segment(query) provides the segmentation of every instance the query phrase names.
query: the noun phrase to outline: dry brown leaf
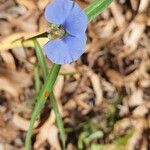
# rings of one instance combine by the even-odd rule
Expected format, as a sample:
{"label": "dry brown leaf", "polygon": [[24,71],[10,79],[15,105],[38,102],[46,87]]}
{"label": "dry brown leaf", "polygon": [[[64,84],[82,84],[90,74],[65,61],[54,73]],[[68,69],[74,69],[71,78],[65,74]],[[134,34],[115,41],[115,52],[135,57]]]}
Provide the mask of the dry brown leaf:
{"label": "dry brown leaf", "polygon": [[139,0],[130,0],[131,4],[133,10],[136,11],[138,8],[139,4]]}
{"label": "dry brown leaf", "polygon": [[138,117],[144,117],[147,113],[148,115],[148,109],[145,105],[141,105],[137,107],[133,112],[133,116]]}
{"label": "dry brown leaf", "polygon": [[[26,18],[20,18],[12,17],[11,15],[7,15],[7,19],[12,26],[15,27],[16,27],[20,30],[25,32],[32,33],[37,31],[37,21],[36,17],[32,18],[30,17],[29,19],[28,15]],[[35,13],[33,14],[36,16],[39,14]]]}
{"label": "dry brown leaf", "polygon": [[101,84],[100,77],[91,70],[88,69],[87,74],[91,81],[93,88],[94,91],[96,96],[96,105],[100,105],[102,103],[103,99],[103,93]]}
{"label": "dry brown leaf", "polygon": [[[23,71],[20,72],[16,71],[9,70],[2,68],[0,68],[0,77],[5,78],[8,80],[9,80],[9,81],[13,86],[15,88],[19,91],[22,89],[20,88],[24,88],[30,86],[32,84],[32,80],[30,79],[32,79],[30,74],[28,74]],[[22,79],[27,79],[25,80]]]}
{"label": "dry brown leaf", "polygon": [[109,82],[105,80],[102,78],[101,80],[102,86],[104,91],[110,91],[114,92],[116,90],[114,86]]}
{"label": "dry brown leaf", "polygon": [[40,129],[38,134],[37,135],[36,142],[34,143],[34,147],[35,149],[39,149],[42,144],[47,140],[48,140],[49,144],[53,147],[51,148],[56,148],[56,150],[60,150],[61,149],[60,144],[58,138],[58,129],[53,124],[55,121],[55,116],[53,112],[52,112],[47,120],[44,124]]}
{"label": "dry brown leaf", "polygon": [[76,150],[76,148],[72,145],[74,144],[70,143],[67,145],[67,150]]}
{"label": "dry brown leaf", "polygon": [[64,92],[67,93],[74,93],[74,90],[75,92],[77,88],[79,83],[76,81],[72,82],[71,82],[65,86],[64,87]]}
{"label": "dry brown leaf", "polygon": [[141,136],[144,130],[147,126],[147,123],[145,119],[143,118],[136,118],[138,119],[133,119],[132,122],[134,126],[135,130],[134,134],[133,135],[128,142],[127,146],[126,144],[126,149],[129,150],[134,150],[136,146],[139,142],[141,140],[142,136]]}
{"label": "dry brown leaf", "polygon": [[47,4],[52,2],[52,0],[41,0],[43,1],[39,0],[38,1],[38,8],[42,10],[46,7]]}
{"label": "dry brown leaf", "polygon": [[[96,33],[97,33],[98,37],[106,39],[110,37],[113,33],[116,26],[114,19],[109,19],[109,21],[100,21],[96,24],[94,28]],[[98,45],[98,40],[96,44]]]}
{"label": "dry brown leaf", "polygon": [[85,111],[89,111],[90,110],[90,106],[87,104],[85,100],[90,96],[86,93],[83,93],[81,94],[77,96],[76,96],[75,100],[78,105],[83,109],[85,109]]}
{"label": "dry brown leaf", "polygon": [[[18,128],[21,130],[25,131],[29,131],[28,130],[30,124],[30,120],[27,120],[23,118],[17,114],[14,114],[12,119],[12,123]],[[37,120],[34,125],[34,128],[36,128],[38,124]]]}
{"label": "dry brown leaf", "polygon": [[48,137],[47,139],[49,143],[51,146],[52,147],[56,150],[61,150],[61,149],[58,136],[58,130],[56,126],[54,125],[53,125],[49,128],[49,132]]}
{"label": "dry brown leaf", "polygon": [[114,127],[114,133],[118,133],[119,132],[120,134],[121,130],[123,133],[124,131],[132,126],[132,120],[129,118],[123,118],[123,119],[117,122]]}
{"label": "dry brown leaf", "polygon": [[0,21],[0,25],[1,29],[2,29],[4,30],[0,30],[0,35],[6,36],[7,35],[12,32],[12,26],[10,26],[10,24],[8,22],[4,21]]}
{"label": "dry brown leaf", "polygon": [[54,92],[56,99],[60,100],[61,97],[64,84],[64,76],[60,76],[62,75],[58,76],[58,77],[55,84],[54,91]]}
{"label": "dry brown leaf", "polygon": [[[23,32],[19,32],[21,33],[15,33],[8,36],[4,38],[0,41],[0,51],[5,50],[16,48],[25,47],[34,47],[34,45],[32,41],[30,40],[31,41],[26,41],[22,42],[23,39],[27,39],[39,34],[40,34],[39,32],[29,33]],[[43,38],[42,38],[38,40],[42,47],[48,40],[49,39]]]}
{"label": "dry brown leaf", "polygon": [[112,13],[114,17],[116,23],[119,28],[123,28],[122,27],[124,28],[126,25],[126,21],[124,16],[122,12],[123,11],[121,7],[120,8],[120,4],[119,6],[116,1],[113,1],[113,2],[110,6]]}
{"label": "dry brown leaf", "polygon": [[108,77],[112,84],[113,83],[115,86],[120,87],[124,85],[124,81],[123,78],[120,73],[114,70],[110,69],[109,68],[106,72],[106,76]]}
{"label": "dry brown leaf", "polygon": [[62,73],[73,72],[77,72],[77,71],[74,65],[72,64],[73,65],[66,64],[64,66],[63,64],[61,71]]}
{"label": "dry brown leaf", "polygon": [[[127,30],[124,35],[123,38],[123,39],[125,46],[126,46],[130,49],[129,50],[125,52],[129,54],[132,52],[137,48],[139,40],[140,40],[141,36],[143,33],[145,29],[145,27],[146,27],[144,22],[138,22],[135,20],[133,20],[127,29]],[[138,19],[138,16],[137,17]]]}
{"label": "dry brown leaf", "polygon": [[14,97],[15,100],[18,100],[19,95],[18,91],[13,84],[13,83],[6,78],[4,77],[0,77],[0,90],[2,90],[9,93],[10,95]]}
{"label": "dry brown leaf", "polygon": [[35,1],[33,0],[15,0],[17,4],[18,3],[20,5],[22,5],[29,9],[30,10],[32,10],[36,8]]}
{"label": "dry brown leaf", "polygon": [[7,68],[12,70],[16,70],[16,66],[14,58],[10,52],[3,51],[3,52],[0,53],[0,54],[3,59],[4,63],[6,64]]}
{"label": "dry brown leaf", "polygon": [[141,12],[145,11],[149,6],[150,8],[150,0],[142,0],[140,1],[139,10],[137,11]]}
{"label": "dry brown leaf", "polygon": [[24,48],[14,48],[12,51],[13,53],[20,62],[22,62],[26,60],[26,54]]}
{"label": "dry brown leaf", "polygon": [[13,138],[14,140],[17,134],[17,129],[13,124],[11,121],[7,122],[5,117],[8,117],[9,114],[1,114],[0,112],[0,121],[1,119],[0,124],[0,129],[1,127],[0,132],[0,142],[3,141],[7,142],[8,143],[12,141]]}
{"label": "dry brown leaf", "polygon": [[128,104],[129,102],[129,106],[137,106],[143,104],[143,91],[140,89],[135,90],[137,91],[133,91],[132,95],[130,96],[129,100]]}

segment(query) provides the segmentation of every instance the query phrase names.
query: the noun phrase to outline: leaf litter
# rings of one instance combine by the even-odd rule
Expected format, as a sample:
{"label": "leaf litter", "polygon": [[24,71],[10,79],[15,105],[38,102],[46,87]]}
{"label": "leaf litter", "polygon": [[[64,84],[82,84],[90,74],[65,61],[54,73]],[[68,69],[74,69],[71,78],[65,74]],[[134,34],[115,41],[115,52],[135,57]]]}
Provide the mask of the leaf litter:
{"label": "leaf litter", "polygon": [[[54,90],[65,125],[67,136],[67,150],[74,150],[79,148],[96,150],[100,149],[121,150],[149,150],[149,138],[148,131],[150,127],[150,71],[150,0],[140,0],[136,1],[132,0],[117,0],[112,3],[110,7],[106,10],[96,19],[89,24],[87,32],[88,38],[85,54],[75,63],[63,66]],[[34,79],[33,74],[33,69],[37,61],[32,42],[24,42],[22,40],[45,31],[47,26],[42,14],[44,8],[51,0],[36,1],[32,0],[10,0],[6,1],[2,0],[0,2],[0,96],[0,149],[14,149],[19,150],[24,149],[24,141],[26,132],[28,128],[35,97]],[[38,119],[34,128],[34,134],[32,139],[33,149],[43,150],[52,149],[60,150],[61,149],[58,129],[55,124],[55,117],[54,113],[51,109],[49,102],[47,102],[41,115]],[[84,8],[92,1],[90,0],[78,0],[79,4]],[[43,45],[47,40],[38,41]],[[47,61],[49,68],[51,67],[51,62]],[[95,136],[102,132],[102,136]],[[91,141],[87,142],[91,137]]]}

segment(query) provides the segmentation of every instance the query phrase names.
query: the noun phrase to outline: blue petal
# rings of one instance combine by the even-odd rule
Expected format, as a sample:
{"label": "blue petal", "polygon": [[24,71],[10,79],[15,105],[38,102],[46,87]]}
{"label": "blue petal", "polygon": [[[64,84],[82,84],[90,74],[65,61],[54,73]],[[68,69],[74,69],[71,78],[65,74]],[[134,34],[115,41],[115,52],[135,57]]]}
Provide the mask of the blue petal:
{"label": "blue petal", "polygon": [[77,37],[71,36],[70,35],[66,37],[65,38],[60,40],[60,39],[50,41],[46,44],[44,45],[44,49],[47,56],[53,63],[60,64],[65,64],[72,63],[72,62],[77,60],[84,52],[84,50],[86,43],[86,37],[85,35],[81,37]]}
{"label": "blue petal", "polygon": [[68,33],[75,36],[79,36],[84,34],[86,30],[88,21],[87,15],[85,13],[80,7],[77,3],[74,2],[74,5],[68,17],[64,23],[63,25],[64,27],[67,31],[68,32],[70,32]]}
{"label": "blue petal", "polygon": [[68,16],[74,4],[74,2],[70,0],[54,0],[54,1],[46,6],[44,14],[45,18],[49,23],[58,24],[58,25],[63,24],[66,19]]}

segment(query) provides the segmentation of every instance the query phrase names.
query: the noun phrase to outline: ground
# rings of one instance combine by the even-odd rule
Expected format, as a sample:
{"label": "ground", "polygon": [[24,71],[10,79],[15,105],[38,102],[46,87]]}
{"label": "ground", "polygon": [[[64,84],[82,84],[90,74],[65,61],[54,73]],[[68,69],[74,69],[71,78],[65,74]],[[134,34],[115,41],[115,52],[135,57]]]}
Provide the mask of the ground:
{"label": "ground", "polygon": [[[150,0],[119,0],[113,2],[110,7],[88,25],[87,34],[88,39],[84,54],[77,62],[67,65],[63,65],[54,90],[65,125],[67,136],[67,150],[74,150],[78,149],[91,150],[109,149],[110,150],[146,150],[150,149],[149,143],[150,111]],[[35,83],[33,70],[37,64],[37,60],[32,42],[21,42],[23,38],[37,34],[46,31],[47,27],[47,23],[43,17],[43,9],[50,0],[0,0],[0,149],[9,150],[24,150],[24,142],[35,100]],[[57,127],[55,123],[55,116],[52,110],[48,100],[41,114],[35,125],[32,141],[33,150],[45,150],[50,149],[61,150],[60,141]],[[84,9],[92,0],[81,0],[76,2]],[[50,69],[52,64],[48,59],[47,63]],[[41,70],[38,71],[42,81]],[[39,43],[43,44],[42,39]]]}

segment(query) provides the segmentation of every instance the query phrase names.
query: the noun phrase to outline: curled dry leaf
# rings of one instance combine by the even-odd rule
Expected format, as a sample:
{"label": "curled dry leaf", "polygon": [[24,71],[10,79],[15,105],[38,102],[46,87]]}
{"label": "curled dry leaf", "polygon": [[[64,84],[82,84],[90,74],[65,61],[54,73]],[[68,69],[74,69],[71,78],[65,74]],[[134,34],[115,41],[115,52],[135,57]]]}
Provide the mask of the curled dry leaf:
{"label": "curled dry leaf", "polygon": [[140,89],[136,89],[138,90],[134,91],[129,99],[129,103],[128,101],[129,105],[130,106],[137,106],[143,104],[143,91]]}
{"label": "curled dry leaf", "polygon": [[100,77],[91,70],[89,69],[87,69],[87,73],[86,71],[88,77],[90,78],[93,88],[94,91],[96,96],[96,105],[100,105],[102,103],[103,99],[103,93],[101,85]]}
{"label": "curled dry leaf", "polygon": [[137,144],[138,146],[139,142],[139,141],[143,140],[141,139],[142,137],[141,136],[143,133],[145,128],[146,130],[147,126],[147,121],[145,119],[141,118],[136,118],[138,119],[133,119],[132,122],[135,129],[135,131],[133,135],[129,141],[126,147],[127,150],[134,150]]}
{"label": "curled dry leaf", "polygon": [[[28,74],[24,72],[18,72],[13,70],[12,72],[12,70],[8,70],[1,68],[0,69],[0,90],[2,90],[9,94],[15,99],[12,99],[17,101],[23,89],[23,88],[27,87],[32,84],[31,75]],[[27,80],[22,80],[22,79],[26,79]]]}
{"label": "curled dry leaf", "polygon": [[0,77],[0,90],[2,90],[9,93],[10,95],[14,97],[14,100],[18,100],[19,94],[17,90],[13,84],[10,80],[4,77]]}
{"label": "curled dry leaf", "polygon": [[56,99],[60,100],[61,97],[64,84],[64,76],[60,76],[62,75],[58,76],[58,77],[55,84],[54,91],[54,92]]}
{"label": "curled dry leaf", "polygon": [[145,29],[145,27],[146,27],[144,22],[138,22],[135,20],[134,19],[127,29],[126,33],[124,34],[123,39],[125,46],[127,46],[129,49],[128,53],[131,53],[132,52],[137,48],[139,40],[140,40],[141,36],[143,33]]}
{"label": "curled dry leaf", "polygon": [[64,77],[60,75],[59,77],[58,75],[58,77],[55,84],[54,90],[54,94],[56,98],[59,109],[60,112],[63,117],[63,110],[62,105],[60,99],[61,101],[62,92],[64,84]]}
{"label": "curled dry leaf", "polygon": [[[32,78],[31,74],[27,74],[26,72],[22,71],[18,72],[18,71],[7,70],[3,68],[0,68],[0,77],[7,78],[7,81],[8,79],[10,83],[11,82],[15,89],[16,88],[19,92],[21,89],[19,88],[24,88],[29,86],[33,84],[32,83],[31,77]],[[26,79],[27,80],[22,80],[22,79]]]}
{"label": "curled dry leaf", "polygon": [[116,21],[116,25],[120,28],[122,28],[123,26],[123,29],[126,25],[126,21],[124,15],[123,15],[121,7],[118,5],[116,1],[113,1],[113,2],[110,6],[112,13],[114,17],[115,23]]}
{"label": "curled dry leaf", "polygon": [[87,112],[88,110],[89,112],[90,108],[88,104],[87,104],[85,100],[90,96],[86,93],[83,93],[81,94],[77,96],[76,96],[75,100],[77,104],[78,105]]}
{"label": "curled dry leaf", "polygon": [[0,53],[1,56],[8,69],[15,70],[16,68],[16,66],[14,58],[10,52],[4,51]]}
{"label": "curled dry leaf", "polygon": [[[109,21],[101,21],[95,25],[95,31],[100,38],[108,40],[106,39],[111,36],[113,32],[114,28],[115,30],[116,25],[114,19],[110,19]],[[98,45],[99,45],[97,42],[95,43]]]}
{"label": "curled dry leaf", "polygon": [[140,1],[139,10],[137,10],[141,13],[142,12],[146,11],[146,10],[150,5],[150,0],[142,0]]}
{"label": "curled dry leaf", "polygon": [[[20,33],[15,33],[10,35],[6,37],[1,39],[0,44],[0,51],[5,50],[16,48],[25,47],[34,47],[34,45],[32,41],[31,40],[25,41],[24,40],[32,37],[41,33],[37,32],[30,33],[22,32],[18,32]],[[41,46],[45,44],[48,40],[49,39],[43,38],[42,38],[38,40],[41,45]]]}
{"label": "curled dry leaf", "polygon": [[148,115],[148,111],[149,111],[147,107],[145,105],[141,105],[137,107],[133,112],[133,116],[138,117],[144,117],[147,113]]}
{"label": "curled dry leaf", "polygon": [[119,121],[115,124],[113,132],[116,133],[120,132],[118,133],[123,132],[124,132],[124,131],[132,126],[132,120],[129,118],[123,118],[123,119]]}
{"label": "curled dry leaf", "polygon": [[36,141],[34,145],[35,150],[36,149],[39,149],[43,143],[47,140],[51,146],[53,148],[57,150],[61,150],[61,149],[58,137],[58,130],[54,124],[53,126],[53,124],[55,120],[55,116],[53,112],[52,112],[46,122],[44,123],[40,129],[38,135],[37,133]]}
{"label": "curled dry leaf", "polygon": [[39,0],[38,1],[37,5],[38,3],[38,8],[42,10],[45,8],[48,3],[52,2],[52,0],[41,0],[43,1]]}
{"label": "curled dry leaf", "polygon": [[[26,131],[28,131],[29,125],[30,125],[30,121],[23,118],[17,114],[14,114],[12,119],[12,123],[18,128],[21,130]],[[39,122],[35,122],[34,127],[35,129],[37,127],[38,123]]]}
{"label": "curled dry leaf", "polygon": [[27,9],[32,10],[36,8],[36,5],[34,0],[15,0],[17,4],[25,6]]}
{"label": "curled dry leaf", "polygon": [[24,48],[14,48],[12,51],[13,53],[20,62],[24,62],[26,59],[26,54]]}
{"label": "curled dry leaf", "polygon": [[[7,19],[13,26],[14,28],[14,26],[21,30],[25,32],[36,32],[37,30],[36,17],[33,18],[29,18],[28,16],[25,18],[20,18],[12,17],[11,15],[7,15]],[[35,15],[36,16],[36,12]]]}
{"label": "curled dry leaf", "polygon": [[74,82],[70,82],[67,86],[64,86],[64,92],[67,93],[74,93],[74,90],[75,92],[77,88],[79,83],[76,81],[72,81]]}
{"label": "curled dry leaf", "polygon": [[7,118],[9,114],[4,114],[4,116],[0,111],[0,129],[1,127],[0,132],[0,139],[1,143],[3,141],[5,141],[5,143],[10,143],[12,140],[13,138],[14,140],[18,133],[17,132],[17,130],[18,130],[11,121],[6,121],[6,117],[5,119],[6,115],[7,115]]}
{"label": "curled dry leaf", "polygon": [[138,8],[139,4],[139,0],[130,0],[132,8],[132,9],[136,11]]}
{"label": "curled dry leaf", "polygon": [[124,85],[124,81],[122,75],[118,72],[114,70],[110,69],[109,68],[106,72],[106,76],[109,78],[110,82],[114,84],[114,86],[120,87]]}
{"label": "curled dry leaf", "polygon": [[52,147],[56,150],[61,150],[61,149],[58,137],[58,130],[56,126],[54,125],[52,125],[49,129],[48,139],[47,139],[51,146]]}

